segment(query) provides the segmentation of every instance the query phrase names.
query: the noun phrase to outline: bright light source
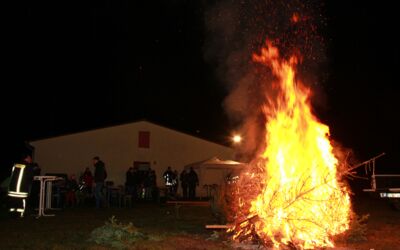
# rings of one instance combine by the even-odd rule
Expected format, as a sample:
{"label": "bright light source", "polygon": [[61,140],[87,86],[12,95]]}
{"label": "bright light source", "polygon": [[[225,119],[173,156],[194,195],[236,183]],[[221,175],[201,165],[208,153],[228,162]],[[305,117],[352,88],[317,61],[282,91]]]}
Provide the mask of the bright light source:
{"label": "bright light source", "polygon": [[240,143],[242,139],[243,138],[239,135],[234,135],[232,138],[233,142],[236,143]]}

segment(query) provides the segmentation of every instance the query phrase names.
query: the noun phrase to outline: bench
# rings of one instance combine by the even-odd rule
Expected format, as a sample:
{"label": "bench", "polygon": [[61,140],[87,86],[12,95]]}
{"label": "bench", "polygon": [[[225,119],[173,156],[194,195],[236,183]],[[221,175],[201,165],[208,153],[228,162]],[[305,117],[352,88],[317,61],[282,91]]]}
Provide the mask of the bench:
{"label": "bench", "polygon": [[180,219],[179,209],[183,206],[192,206],[207,207],[211,206],[211,205],[210,201],[182,201],[174,200],[165,201],[167,205],[174,205],[175,207],[175,212],[176,218]]}

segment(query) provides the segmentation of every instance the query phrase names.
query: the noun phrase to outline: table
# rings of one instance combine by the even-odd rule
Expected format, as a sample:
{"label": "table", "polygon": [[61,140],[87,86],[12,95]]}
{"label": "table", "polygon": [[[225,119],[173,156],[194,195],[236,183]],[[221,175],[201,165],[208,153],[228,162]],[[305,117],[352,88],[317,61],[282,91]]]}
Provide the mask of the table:
{"label": "table", "polygon": [[41,217],[42,216],[54,216],[54,214],[46,214],[44,213],[45,209],[52,209],[51,205],[52,197],[52,182],[55,181],[59,180],[63,180],[63,178],[56,176],[34,176],[34,180],[36,180],[40,181],[40,189],[39,206],[37,218]]}

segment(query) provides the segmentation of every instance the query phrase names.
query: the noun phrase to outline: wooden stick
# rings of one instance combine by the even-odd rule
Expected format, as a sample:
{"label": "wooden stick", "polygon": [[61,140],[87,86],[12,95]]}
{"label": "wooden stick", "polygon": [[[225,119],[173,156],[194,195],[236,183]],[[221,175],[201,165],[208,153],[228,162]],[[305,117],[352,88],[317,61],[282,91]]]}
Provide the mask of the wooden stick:
{"label": "wooden stick", "polygon": [[225,229],[229,228],[229,225],[206,225],[205,228],[208,229]]}

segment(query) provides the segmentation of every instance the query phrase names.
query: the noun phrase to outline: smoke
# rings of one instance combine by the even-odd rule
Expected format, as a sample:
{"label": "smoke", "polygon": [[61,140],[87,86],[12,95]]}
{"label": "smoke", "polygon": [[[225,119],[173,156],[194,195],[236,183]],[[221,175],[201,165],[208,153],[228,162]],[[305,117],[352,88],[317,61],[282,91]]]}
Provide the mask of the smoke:
{"label": "smoke", "polygon": [[320,34],[325,26],[325,20],[322,15],[323,5],[317,0],[295,0],[267,1],[251,0],[247,1],[239,0],[223,0],[216,2],[207,8],[205,13],[206,37],[204,52],[205,59],[215,67],[219,78],[225,85],[229,93],[225,100],[223,105],[234,126],[242,133],[245,139],[238,152],[243,157],[241,160],[251,159],[262,148],[258,148],[264,143],[259,138],[264,138],[265,128],[264,116],[261,109],[265,101],[266,94],[272,98],[275,94],[271,87],[273,76],[263,67],[251,61],[253,53],[257,53],[267,40],[271,42],[278,47],[282,56],[288,57],[294,54],[299,56],[302,61],[298,69],[299,74],[305,84],[318,86],[319,92],[323,93],[319,81],[321,66],[326,62],[324,40]]}

